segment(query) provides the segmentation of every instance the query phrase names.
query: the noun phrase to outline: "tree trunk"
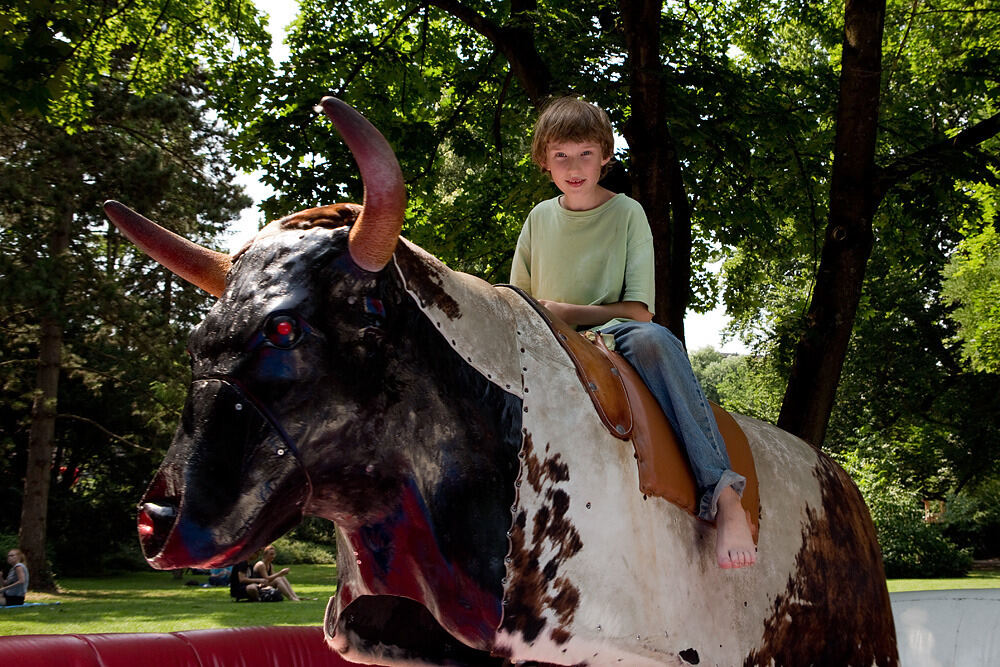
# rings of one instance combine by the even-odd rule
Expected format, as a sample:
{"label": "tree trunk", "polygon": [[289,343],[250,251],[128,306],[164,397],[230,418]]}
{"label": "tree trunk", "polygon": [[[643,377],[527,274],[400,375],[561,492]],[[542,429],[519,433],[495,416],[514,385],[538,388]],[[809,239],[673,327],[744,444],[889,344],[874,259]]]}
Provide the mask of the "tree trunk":
{"label": "tree trunk", "polygon": [[653,305],[657,321],[670,329],[684,341],[683,319],[689,301],[691,236],[690,207],[681,176],[681,166],[666,118],[663,88],[664,73],[660,55],[660,18],[663,3],[658,0],[621,0],[620,9],[628,56],[631,114],[623,131],[630,148],[633,195],[643,206],[653,233],[657,294]]}
{"label": "tree trunk", "polygon": [[31,578],[31,589],[53,593],[57,588],[49,570],[46,555],[47,517],[55,441],[55,424],[63,335],[60,313],[65,290],[60,286],[65,276],[64,258],[68,250],[70,227],[73,217],[73,208],[67,201],[58,215],[50,241],[49,255],[53,258],[53,281],[59,285],[55,291],[58,296],[44,309],[40,325],[39,354],[34,395],[19,537],[20,547],[24,553]]}
{"label": "tree trunk", "polygon": [[830,212],[816,282],[778,419],[778,426],[818,446],[823,442],[859,304],[866,266],[873,246],[872,220],[878,204],[875,155],[880,87],[882,40],[886,0],[847,0],[845,11],[845,30],[830,199]]}

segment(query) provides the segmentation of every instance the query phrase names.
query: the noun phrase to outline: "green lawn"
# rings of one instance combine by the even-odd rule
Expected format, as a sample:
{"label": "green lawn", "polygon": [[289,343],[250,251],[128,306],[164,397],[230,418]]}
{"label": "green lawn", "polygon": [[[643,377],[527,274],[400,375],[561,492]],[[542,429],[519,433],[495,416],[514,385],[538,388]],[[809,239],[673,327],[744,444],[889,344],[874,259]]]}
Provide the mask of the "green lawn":
{"label": "green lawn", "polygon": [[120,632],[156,632],[225,627],[283,625],[321,625],[326,605],[336,589],[336,567],[332,565],[292,565],[289,577],[295,591],[302,598],[314,598],[299,602],[261,603],[233,602],[227,588],[204,588],[183,585],[188,580],[207,581],[207,576],[186,576],[178,581],[171,573],[151,571],[111,577],[62,579],[59,583],[63,592],[56,596],[29,591],[27,602],[57,602],[61,604],[0,610],[0,635]]}
{"label": "green lawn", "polygon": [[890,592],[926,590],[969,589],[992,588],[1000,588],[1000,569],[986,569],[982,570],[974,570],[964,577],[958,578],[926,579],[902,579],[888,580],[888,588]]}
{"label": "green lawn", "polygon": [[[0,610],[0,635],[123,632],[157,632],[224,627],[282,625],[320,625],[328,599],[335,593],[336,569],[334,565],[293,565],[290,577],[298,595],[316,600],[267,604],[235,603],[229,597],[228,588],[203,588],[183,585],[185,581],[193,579],[203,583],[207,578],[203,576],[174,579],[170,573],[152,571],[104,578],[78,578],[61,580],[60,585],[64,592],[58,595],[29,592],[28,602],[58,602],[62,604]],[[922,579],[892,580],[888,582],[890,591],[929,590],[964,588],[1000,588],[1000,570],[977,570],[960,579]]]}

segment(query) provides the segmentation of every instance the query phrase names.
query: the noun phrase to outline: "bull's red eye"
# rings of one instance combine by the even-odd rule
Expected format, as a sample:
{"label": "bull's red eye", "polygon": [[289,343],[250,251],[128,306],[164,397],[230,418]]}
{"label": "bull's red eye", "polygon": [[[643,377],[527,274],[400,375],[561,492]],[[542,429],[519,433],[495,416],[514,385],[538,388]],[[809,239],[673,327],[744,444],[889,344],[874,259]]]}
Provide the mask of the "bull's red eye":
{"label": "bull's red eye", "polygon": [[274,315],[268,321],[265,330],[265,334],[268,341],[272,346],[283,348],[290,348],[300,339],[300,330],[298,321],[294,317],[287,315]]}

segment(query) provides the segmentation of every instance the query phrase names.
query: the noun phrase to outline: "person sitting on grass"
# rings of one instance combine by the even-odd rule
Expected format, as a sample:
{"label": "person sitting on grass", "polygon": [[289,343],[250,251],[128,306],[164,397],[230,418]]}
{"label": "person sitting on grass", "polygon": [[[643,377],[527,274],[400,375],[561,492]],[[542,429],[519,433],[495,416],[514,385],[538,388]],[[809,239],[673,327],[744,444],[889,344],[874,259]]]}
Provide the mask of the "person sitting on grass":
{"label": "person sitting on grass", "polygon": [[254,565],[253,572],[253,577],[266,579],[285,596],[292,601],[300,601],[299,597],[293,590],[286,576],[290,571],[288,567],[283,568],[277,572],[273,572],[273,562],[276,556],[276,548],[272,545],[268,545],[263,549],[260,560]]}
{"label": "person sitting on grass", "polygon": [[0,589],[0,606],[16,606],[23,605],[28,587],[29,579],[28,569],[24,563],[24,555],[21,550],[16,548],[10,550],[7,556],[7,560],[11,567]]}
{"label": "person sitting on grass", "polygon": [[254,577],[248,561],[243,561],[233,566],[230,576],[230,593],[235,601],[248,600],[254,602],[280,602],[283,598],[281,592],[271,585],[272,579],[268,577]]}

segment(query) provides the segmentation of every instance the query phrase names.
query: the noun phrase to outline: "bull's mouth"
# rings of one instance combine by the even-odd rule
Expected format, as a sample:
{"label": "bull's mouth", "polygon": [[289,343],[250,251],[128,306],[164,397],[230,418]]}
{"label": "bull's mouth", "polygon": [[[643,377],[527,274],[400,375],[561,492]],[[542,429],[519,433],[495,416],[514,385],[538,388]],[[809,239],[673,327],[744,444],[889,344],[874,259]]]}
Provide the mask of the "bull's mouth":
{"label": "bull's mouth", "polygon": [[179,512],[180,500],[178,496],[166,496],[166,485],[163,475],[158,473],[146,494],[143,502],[139,507],[137,522],[141,547],[144,555],[149,558],[161,552],[174,526]]}
{"label": "bull's mouth", "polygon": [[309,478],[288,437],[237,384],[224,378],[209,378],[193,382],[180,428],[168,455],[139,505],[137,523],[144,558],[155,568],[212,567],[233,563],[281,535],[300,521],[311,492]]}

